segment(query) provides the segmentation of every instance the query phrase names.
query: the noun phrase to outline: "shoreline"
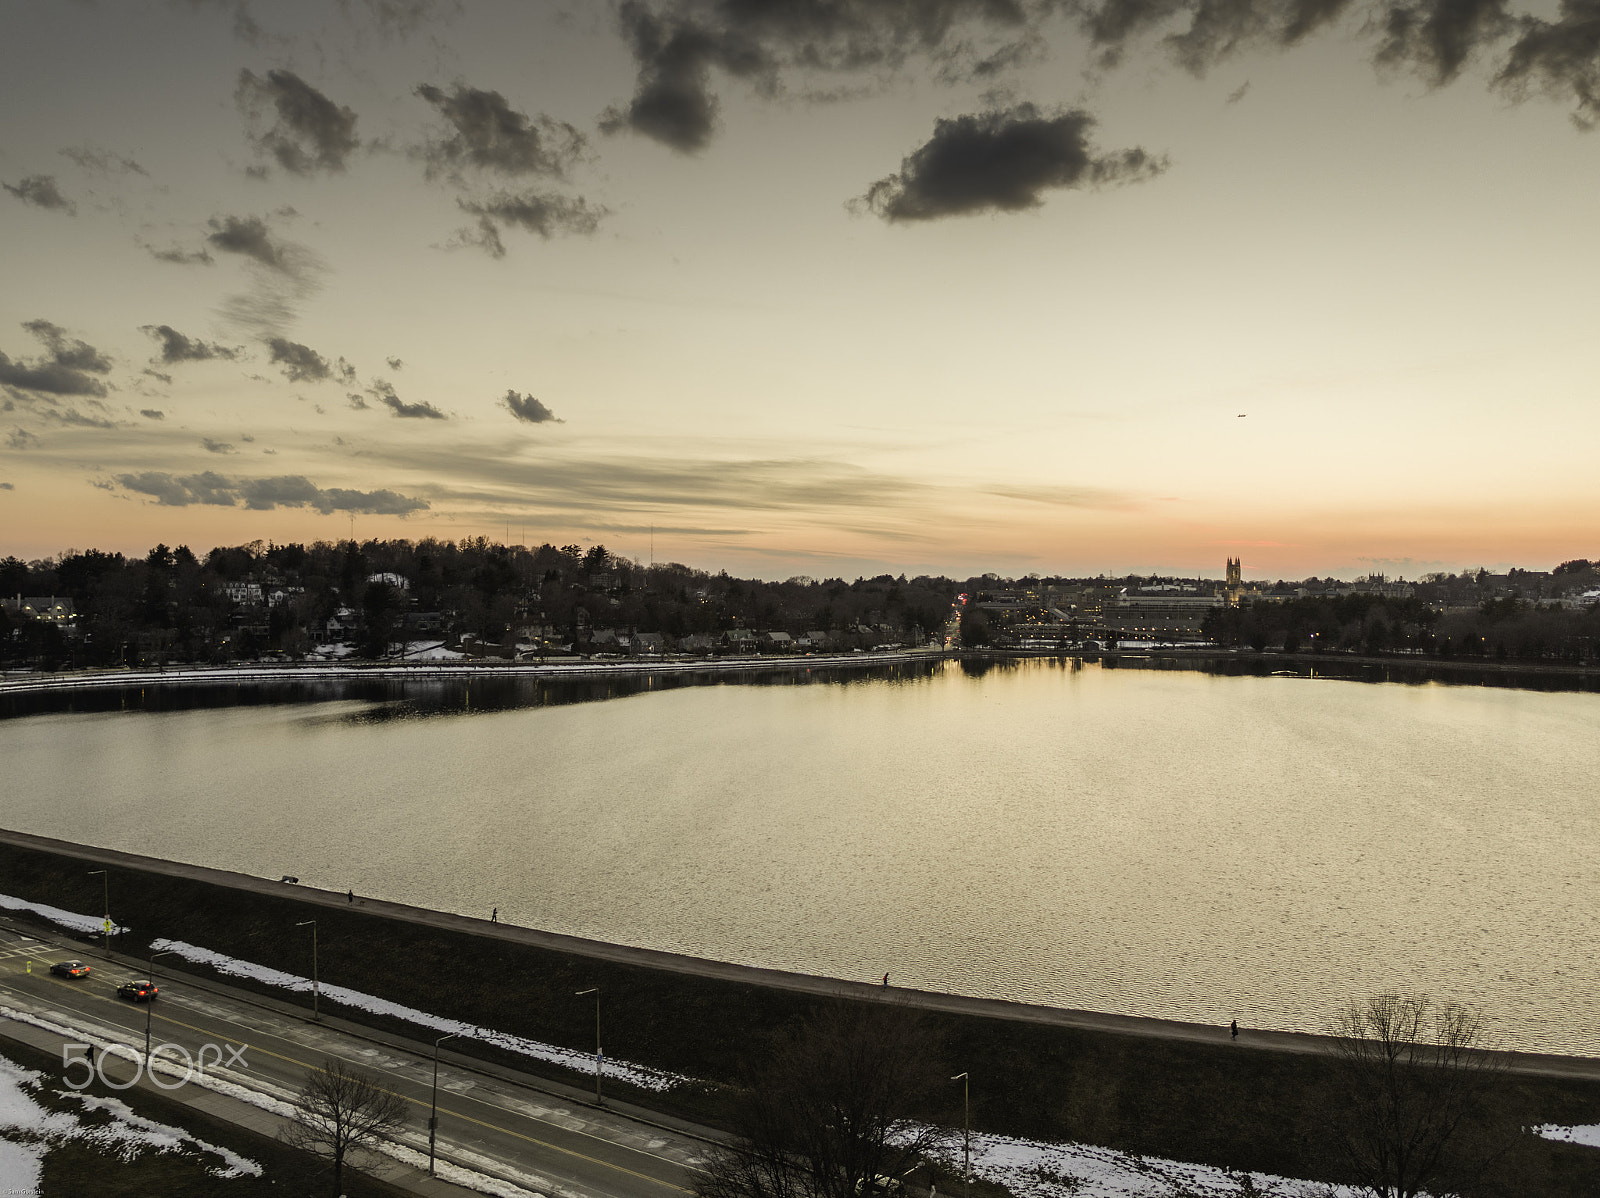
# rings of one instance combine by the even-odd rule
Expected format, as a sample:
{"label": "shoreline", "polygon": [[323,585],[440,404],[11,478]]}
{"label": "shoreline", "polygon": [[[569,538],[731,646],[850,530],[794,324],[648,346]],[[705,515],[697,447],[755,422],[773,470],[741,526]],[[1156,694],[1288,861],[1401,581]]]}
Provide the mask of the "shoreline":
{"label": "shoreline", "polygon": [[[1446,658],[1294,653],[1208,648],[1143,648],[1079,651],[1067,650],[924,649],[785,657],[668,658],[603,661],[583,660],[536,663],[483,660],[456,662],[332,662],[89,670],[50,673],[0,672],[0,696],[157,685],[201,685],[313,681],[526,679],[552,681],[659,675],[708,675],[855,670],[938,661],[1015,662],[1046,659],[1094,662],[1108,668],[1182,668],[1258,674],[1265,667],[1278,667],[1270,673],[1387,682],[1443,681],[1458,685],[1518,685],[1518,680],[1560,680],[1572,683],[1572,690],[1600,689],[1600,666],[1547,662],[1483,661]],[[1479,675],[1463,682],[1427,675]],[[1369,677],[1377,669],[1385,672],[1380,680]]]}
{"label": "shoreline", "polygon": [[948,659],[959,655],[953,651],[929,649],[803,657],[753,657],[524,663],[497,661],[437,663],[296,663],[277,665],[246,663],[230,666],[185,666],[150,669],[89,670],[43,674],[0,674],[0,695],[130,686],[319,680],[384,679],[388,680],[451,679],[482,677],[544,679],[548,680],[638,676],[661,673],[695,674],[854,669]]}

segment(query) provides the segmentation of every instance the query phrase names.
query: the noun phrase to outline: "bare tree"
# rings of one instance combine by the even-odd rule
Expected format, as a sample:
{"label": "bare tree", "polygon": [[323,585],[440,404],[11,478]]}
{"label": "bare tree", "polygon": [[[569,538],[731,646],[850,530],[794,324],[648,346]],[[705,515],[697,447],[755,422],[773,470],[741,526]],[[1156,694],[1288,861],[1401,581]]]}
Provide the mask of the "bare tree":
{"label": "bare tree", "polygon": [[328,1058],[321,1067],[309,1070],[300,1094],[294,1099],[291,1121],[279,1135],[285,1143],[331,1161],[334,1196],[342,1194],[342,1171],[349,1154],[375,1148],[379,1142],[400,1132],[408,1114],[406,1101],[399,1095],[381,1088],[373,1078],[336,1058]]}
{"label": "bare tree", "polygon": [[1426,1190],[1437,1195],[1453,1194],[1482,1175],[1509,1148],[1509,1141],[1485,1125],[1482,1100],[1487,1087],[1504,1066],[1483,1049],[1483,1026],[1474,1011],[1453,1003],[1434,1005],[1426,996],[1381,994],[1360,1002],[1352,1000],[1335,1019],[1332,1032],[1344,1090],[1335,1132],[1363,1190],[1380,1198],[1412,1198]]}
{"label": "bare tree", "polygon": [[735,1117],[736,1141],[715,1151],[693,1188],[699,1198],[869,1198],[881,1178],[901,1179],[945,1136],[937,1128],[910,1117],[942,1078],[923,1021],[904,1008],[861,1005],[830,1010],[779,1043],[770,1064],[743,1095]]}

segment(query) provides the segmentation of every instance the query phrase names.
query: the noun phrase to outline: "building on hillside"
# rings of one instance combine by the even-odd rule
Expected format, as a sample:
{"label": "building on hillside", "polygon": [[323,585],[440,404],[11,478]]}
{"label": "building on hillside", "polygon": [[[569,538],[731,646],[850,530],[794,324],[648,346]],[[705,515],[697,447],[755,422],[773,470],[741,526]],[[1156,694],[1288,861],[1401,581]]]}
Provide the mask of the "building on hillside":
{"label": "building on hillside", "polygon": [[1241,594],[1243,588],[1242,577],[1242,558],[1226,558],[1226,574],[1225,589],[1228,605],[1238,607]]}
{"label": "building on hillside", "polygon": [[1221,596],[1157,594],[1124,594],[1104,604],[1101,620],[1103,627],[1116,638],[1142,640],[1198,640],[1203,638],[1202,626],[1206,616],[1221,607],[1224,601]]}
{"label": "building on hillside", "polygon": [[27,597],[19,596],[14,600],[5,601],[5,609],[28,618],[57,624],[68,623],[75,618],[74,602],[70,597],[42,596]]}

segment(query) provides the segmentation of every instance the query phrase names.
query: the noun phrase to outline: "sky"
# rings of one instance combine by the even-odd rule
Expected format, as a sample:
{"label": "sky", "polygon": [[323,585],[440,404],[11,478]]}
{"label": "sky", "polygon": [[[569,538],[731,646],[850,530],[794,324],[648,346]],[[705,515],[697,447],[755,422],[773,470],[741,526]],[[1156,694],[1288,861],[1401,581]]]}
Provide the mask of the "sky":
{"label": "sky", "polygon": [[1242,557],[1247,578],[1400,575],[1600,557],[1595,277],[1600,260],[1600,4],[1589,0],[1004,0],[458,0],[0,0],[0,555],[382,537],[604,544],[616,554],[772,578],[890,573],[1221,574],[1225,557]]}

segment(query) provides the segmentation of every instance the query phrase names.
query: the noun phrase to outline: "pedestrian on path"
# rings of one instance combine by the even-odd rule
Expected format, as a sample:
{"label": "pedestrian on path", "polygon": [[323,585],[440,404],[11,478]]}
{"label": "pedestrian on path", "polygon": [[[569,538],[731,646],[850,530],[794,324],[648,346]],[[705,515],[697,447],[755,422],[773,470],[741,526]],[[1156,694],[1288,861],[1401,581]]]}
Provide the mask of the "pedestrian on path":
{"label": "pedestrian on path", "polygon": [[1237,1020],[1233,1020],[1230,1025],[1231,1037],[1232,1040],[1237,1040],[1239,1033],[1239,1029]]}
{"label": "pedestrian on path", "polygon": [[882,985],[887,988],[889,984],[889,974],[886,972],[883,977]]}
{"label": "pedestrian on path", "polygon": [[494,907],[491,917],[491,923],[498,923],[498,907]]}
{"label": "pedestrian on path", "polygon": [[347,890],[347,896],[348,902],[353,905],[354,899],[353,890]]}

